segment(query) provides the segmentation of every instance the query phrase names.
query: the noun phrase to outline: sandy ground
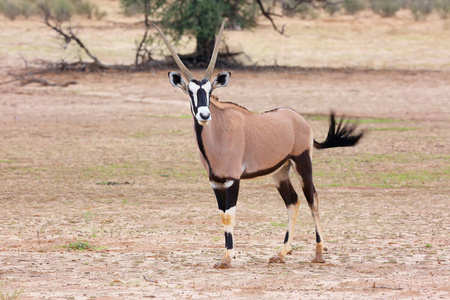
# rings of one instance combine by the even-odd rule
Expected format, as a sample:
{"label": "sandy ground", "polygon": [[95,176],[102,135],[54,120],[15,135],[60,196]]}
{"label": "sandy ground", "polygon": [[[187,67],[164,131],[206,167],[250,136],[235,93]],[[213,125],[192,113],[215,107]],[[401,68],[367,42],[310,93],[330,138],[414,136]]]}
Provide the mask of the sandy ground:
{"label": "sandy ground", "polygon": [[[77,84],[67,87],[45,87],[35,84],[21,86],[16,82],[0,85],[0,251],[0,296],[21,291],[20,299],[133,299],[156,298],[189,299],[226,298],[301,299],[421,298],[448,299],[450,295],[449,155],[450,151],[450,74],[445,66],[430,60],[439,67],[427,71],[419,64],[407,71],[401,66],[395,70],[327,70],[254,72],[232,70],[231,84],[215,93],[221,100],[234,101],[258,113],[281,105],[292,107],[307,118],[318,140],[324,139],[328,126],[326,116],[331,109],[359,120],[369,133],[356,148],[318,151],[314,153],[314,173],[316,186],[321,198],[322,225],[328,250],[325,264],[310,264],[314,251],[314,229],[309,210],[302,199],[292,255],[282,264],[268,264],[268,259],[280,249],[286,227],[287,216],[283,203],[270,179],[243,182],[238,204],[235,234],[236,257],[230,270],[215,270],[212,265],[222,256],[224,242],[221,223],[213,193],[198,159],[188,101],[181,91],[170,87],[165,70],[134,74],[107,72],[99,74],[70,73],[41,75],[51,81],[77,80]],[[16,51],[2,53],[2,74],[20,67]],[[70,244],[88,243],[90,250],[71,250]]]}

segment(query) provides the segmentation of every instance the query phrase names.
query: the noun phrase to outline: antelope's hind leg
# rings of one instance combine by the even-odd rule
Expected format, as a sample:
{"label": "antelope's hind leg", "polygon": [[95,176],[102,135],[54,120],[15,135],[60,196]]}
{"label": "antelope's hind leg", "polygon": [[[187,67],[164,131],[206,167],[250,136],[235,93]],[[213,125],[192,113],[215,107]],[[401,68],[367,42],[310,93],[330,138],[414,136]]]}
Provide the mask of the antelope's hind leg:
{"label": "antelope's hind leg", "polygon": [[325,250],[321,230],[319,211],[319,197],[316,191],[313,183],[312,172],[312,161],[308,151],[306,151],[295,159],[295,164],[296,172],[300,179],[302,183],[303,192],[310,208],[313,219],[314,220],[316,237],[316,247],[315,256],[312,262],[315,263],[324,263],[323,252]]}
{"label": "antelope's hind leg", "polygon": [[284,263],[284,259],[286,255],[291,253],[291,246],[293,238],[299,206],[300,202],[298,201],[298,197],[290,181],[289,177],[290,167],[290,163],[287,163],[279,172],[273,175],[273,179],[280,194],[285,204],[287,209],[288,219],[288,225],[283,245],[281,251],[275,256],[269,259],[269,263]]}
{"label": "antelope's hind leg", "polygon": [[231,260],[234,256],[233,234],[233,230],[235,223],[235,219],[236,205],[238,196],[239,188],[239,180],[229,180],[224,183],[216,183],[212,181],[211,182],[218,204],[219,211],[224,228],[225,244],[225,252],[222,260],[214,265],[214,268],[224,269],[227,268],[231,268]]}

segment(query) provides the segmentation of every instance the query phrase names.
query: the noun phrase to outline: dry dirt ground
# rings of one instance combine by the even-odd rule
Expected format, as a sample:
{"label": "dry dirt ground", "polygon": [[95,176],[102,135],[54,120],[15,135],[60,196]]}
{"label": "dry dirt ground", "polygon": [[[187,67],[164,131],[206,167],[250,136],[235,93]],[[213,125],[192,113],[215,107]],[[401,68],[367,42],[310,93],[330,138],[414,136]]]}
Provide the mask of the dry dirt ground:
{"label": "dry dirt ground", "polygon": [[[3,296],[21,292],[20,299],[141,299],[150,298],[199,299],[218,298],[275,299],[450,298],[450,254],[449,182],[450,176],[450,72],[437,62],[437,70],[356,70],[273,71],[269,72],[233,71],[230,85],[216,93],[221,100],[232,100],[258,113],[279,106],[291,106],[307,118],[319,141],[325,137],[328,125],[326,116],[331,109],[360,121],[368,134],[356,148],[315,151],[313,164],[316,187],[321,197],[321,217],[327,251],[324,264],[310,264],[314,250],[313,221],[303,198],[298,220],[293,253],[284,264],[268,264],[268,259],[280,249],[287,221],[285,208],[270,178],[243,182],[238,203],[235,243],[237,255],[230,270],[215,270],[212,265],[222,256],[224,243],[221,223],[213,193],[198,159],[187,97],[168,83],[166,70],[143,73],[85,73],[43,74],[47,80],[63,82],[76,79],[78,84],[67,87],[45,87],[35,84],[21,86],[16,82],[0,85],[0,290]],[[6,70],[20,71],[12,53],[3,53],[2,82],[7,81]]]}

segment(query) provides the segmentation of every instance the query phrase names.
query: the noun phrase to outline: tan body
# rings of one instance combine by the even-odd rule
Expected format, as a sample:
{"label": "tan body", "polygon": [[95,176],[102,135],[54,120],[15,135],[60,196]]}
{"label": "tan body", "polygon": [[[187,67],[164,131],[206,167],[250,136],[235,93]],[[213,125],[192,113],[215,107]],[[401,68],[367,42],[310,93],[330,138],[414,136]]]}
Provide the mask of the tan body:
{"label": "tan body", "polygon": [[201,153],[200,157],[203,165],[208,173],[212,170],[215,177],[223,179],[247,179],[269,174],[280,167],[279,164],[306,151],[311,150],[313,143],[313,136],[312,129],[303,117],[293,110],[288,108],[281,108],[263,113],[253,113],[233,103],[219,102],[216,97],[211,96],[210,112],[213,121],[204,126],[201,135],[209,165]]}

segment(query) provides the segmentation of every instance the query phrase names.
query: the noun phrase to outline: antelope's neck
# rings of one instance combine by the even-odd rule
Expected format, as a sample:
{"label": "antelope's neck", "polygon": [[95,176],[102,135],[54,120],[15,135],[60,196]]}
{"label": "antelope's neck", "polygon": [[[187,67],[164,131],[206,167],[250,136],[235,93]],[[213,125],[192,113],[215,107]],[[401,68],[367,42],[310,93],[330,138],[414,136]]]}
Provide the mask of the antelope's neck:
{"label": "antelope's neck", "polygon": [[[210,148],[216,140],[217,143],[221,136],[216,132],[221,131],[221,127],[224,126],[223,121],[221,114],[221,109],[217,106],[221,104],[219,103],[216,97],[211,96],[210,101],[210,105],[211,121],[207,125],[203,126],[199,124],[195,117],[193,118],[194,126],[194,133],[198,148],[203,158],[209,167],[209,163],[208,154],[206,148]],[[212,149],[209,149],[209,154],[211,155]]]}

